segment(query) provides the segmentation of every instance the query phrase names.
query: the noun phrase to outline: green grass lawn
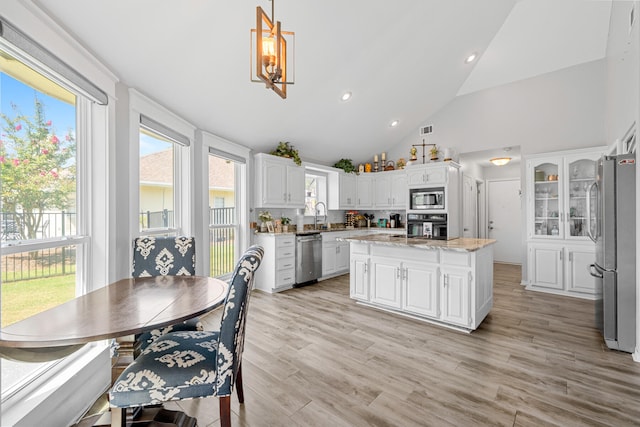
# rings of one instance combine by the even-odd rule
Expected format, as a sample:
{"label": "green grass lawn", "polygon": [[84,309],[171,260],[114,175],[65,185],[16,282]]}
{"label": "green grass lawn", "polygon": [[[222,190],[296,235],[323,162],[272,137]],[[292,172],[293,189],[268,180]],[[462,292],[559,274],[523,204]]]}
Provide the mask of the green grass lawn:
{"label": "green grass lawn", "polygon": [[1,326],[3,327],[16,322],[37,313],[65,302],[75,297],[75,273],[62,276],[26,280],[15,282],[3,283],[1,287]]}
{"label": "green grass lawn", "polygon": [[[75,272],[67,275],[26,280],[20,280],[13,282],[3,282],[1,288],[1,326],[3,327],[16,322],[37,313],[65,302],[75,297]],[[211,275],[215,277],[231,272],[234,266],[234,244],[227,242],[212,244],[210,255]],[[50,274],[60,273],[60,267],[51,267]]]}

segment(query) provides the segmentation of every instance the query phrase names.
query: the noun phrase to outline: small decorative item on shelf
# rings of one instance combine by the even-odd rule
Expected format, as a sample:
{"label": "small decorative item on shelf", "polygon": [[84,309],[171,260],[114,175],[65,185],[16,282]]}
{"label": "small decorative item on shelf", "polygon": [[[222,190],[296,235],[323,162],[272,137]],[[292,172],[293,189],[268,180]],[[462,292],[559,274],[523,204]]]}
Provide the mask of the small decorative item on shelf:
{"label": "small decorative item on shelf", "polygon": [[384,168],[384,171],[391,171],[395,170],[394,162],[390,160]]}
{"label": "small decorative item on shelf", "polygon": [[[261,211],[259,214],[259,218],[261,222],[260,231],[265,233],[268,229],[268,223],[272,223],[270,222],[273,221],[273,217],[269,211]],[[271,224],[271,228],[273,228],[273,224]]]}
{"label": "small decorative item on shelf", "polygon": [[372,171],[372,167],[371,163],[366,163],[365,166],[365,173],[370,173]]}
{"label": "small decorative item on shelf", "polygon": [[545,179],[545,174],[543,170],[535,170],[535,181],[544,181]]}
{"label": "small decorative item on shelf", "polygon": [[360,214],[358,214],[354,216],[354,226],[357,227],[364,227],[366,224],[366,220],[364,216]]}
{"label": "small decorative item on shelf", "polygon": [[279,143],[276,149],[270,152],[270,154],[281,157],[290,158],[299,166],[301,165],[301,160],[299,156],[298,150],[293,147],[289,142],[279,142]]}
{"label": "small decorative item on shelf", "polygon": [[365,166],[363,164],[359,164],[358,169],[358,173],[364,173],[365,169]]}
{"label": "small decorative item on shelf", "polygon": [[433,161],[437,161],[438,159],[438,155],[439,151],[436,145],[433,145],[433,147],[429,149],[430,157],[431,155],[430,159]]}
{"label": "small decorative item on shelf", "polygon": [[410,152],[411,158],[410,156],[410,161],[416,161],[417,159],[417,148],[415,147],[411,147]]}
{"label": "small decorative item on shelf", "polygon": [[369,214],[365,213],[364,216],[367,222],[367,226],[369,229],[371,225],[371,221],[376,217],[372,214]]}
{"label": "small decorative item on shelf", "polygon": [[284,233],[288,232],[288,227],[291,221],[291,219],[283,216],[283,217],[280,218],[280,220],[282,227],[282,232]]}
{"label": "small decorative item on shelf", "polygon": [[403,158],[399,158],[396,162],[396,166],[398,170],[403,170],[406,164],[406,160]]}
{"label": "small decorative item on shelf", "polygon": [[341,169],[348,173],[356,172],[356,168],[353,164],[351,159],[341,159],[333,165],[333,167]]}

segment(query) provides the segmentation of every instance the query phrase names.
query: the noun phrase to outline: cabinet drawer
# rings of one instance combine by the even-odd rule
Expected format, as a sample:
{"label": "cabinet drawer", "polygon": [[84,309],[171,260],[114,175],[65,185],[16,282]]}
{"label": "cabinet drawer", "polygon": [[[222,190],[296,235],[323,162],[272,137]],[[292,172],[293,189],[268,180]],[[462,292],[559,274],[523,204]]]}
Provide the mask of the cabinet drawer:
{"label": "cabinet drawer", "polygon": [[289,257],[285,258],[278,258],[276,261],[276,270],[294,269],[295,267],[295,258],[293,257]]}
{"label": "cabinet drawer", "polygon": [[276,248],[295,248],[295,237],[296,236],[292,235],[291,236],[287,236],[279,237],[276,238]]}
{"label": "cabinet drawer", "polygon": [[291,285],[295,283],[295,271],[294,267],[289,269],[281,270],[276,271],[276,286]]}
{"label": "cabinet drawer", "polygon": [[291,246],[291,247],[287,246],[286,247],[278,248],[276,255],[277,259],[287,258],[291,257],[295,257],[295,247]]}
{"label": "cabinet drawer", "polygon": [[439,263],[439,251],[436,249],[425,249],[409,248],[394,246],[372,245],[371,250],[371,255],[376,256],[408,260],[414,260],[427,263]]}
{"label": "cabinet drawer", "polygon": [[455,252],[446,250],[442,250],[442,264],[452,265],[466,267],[471,267],[471,254],[464,252]]}

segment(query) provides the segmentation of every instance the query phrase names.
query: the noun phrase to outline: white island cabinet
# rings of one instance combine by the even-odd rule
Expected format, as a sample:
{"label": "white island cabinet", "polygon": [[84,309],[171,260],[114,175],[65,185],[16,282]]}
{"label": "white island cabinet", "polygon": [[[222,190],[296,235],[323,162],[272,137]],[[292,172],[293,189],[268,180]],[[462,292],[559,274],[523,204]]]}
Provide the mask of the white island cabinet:
{"label": "white island cabinet", "polygon": [[464,238],[445,241],[438,241],[422,239],[409,239],[392,235],[368,235],[346,239],[351,242],[351,263],[350,296],[362,304],[403,314],[411,317],[468,332],[475,330],[490,311],[493,301],[493,240]]}

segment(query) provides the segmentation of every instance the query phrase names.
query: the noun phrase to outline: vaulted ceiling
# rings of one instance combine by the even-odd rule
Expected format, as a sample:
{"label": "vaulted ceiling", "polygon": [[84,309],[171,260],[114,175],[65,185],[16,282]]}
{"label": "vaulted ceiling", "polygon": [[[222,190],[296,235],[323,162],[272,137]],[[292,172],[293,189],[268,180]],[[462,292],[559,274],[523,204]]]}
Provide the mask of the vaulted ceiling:
{"label": "vaulted ceiling", "polygon": [[[455,97],[605,57],[611,2],[574,0],[370,0],[306,2],[291,0],[278,0],[275,5],[275,19],[281,21],[284,30],[295,31],[295,84],[289,87],[286,101],[260,84],[250,82],[250,29],[255,27],[255,6],[271,11],[271,3],[266,0],[32,0],[116,74],[124,85],[134,87],[198,127],[259,151],[271,151],[279,141],[289,141],[303,153],[303,159],[328,164],[341,157],[358,158],[358,151],[380,152],[392,147]],[[352,99],[344,103],[339,99],[345,90],[353,93]],[[480,58],[468,65],[464,59],[475,51]],[[396,128],[389,127],[391,120],[400,120]]]}

